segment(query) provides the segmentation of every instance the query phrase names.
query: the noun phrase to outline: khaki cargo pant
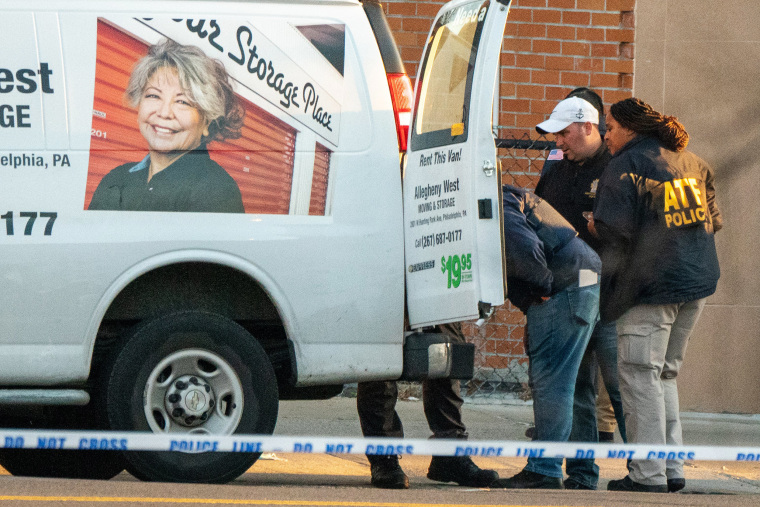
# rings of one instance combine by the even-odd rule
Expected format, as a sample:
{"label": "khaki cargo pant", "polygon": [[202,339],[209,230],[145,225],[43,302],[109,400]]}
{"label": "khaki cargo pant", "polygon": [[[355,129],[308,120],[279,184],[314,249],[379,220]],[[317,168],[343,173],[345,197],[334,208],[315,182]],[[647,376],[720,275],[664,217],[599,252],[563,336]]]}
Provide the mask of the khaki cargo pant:
{"label": "khaki cargo pant", "polygon": [[[629,443],[683,445],[676,378],[683,361],[689,338],[705,304],[705,298],[685,303],[658,305],[639,305],[630,309],[617,321],[619,377],[621,394]],[[683,478],[683,460],[634,460],[630,462],[629,472],[630,478],[637,483],[648,485],[665,485],[668,479]]]}

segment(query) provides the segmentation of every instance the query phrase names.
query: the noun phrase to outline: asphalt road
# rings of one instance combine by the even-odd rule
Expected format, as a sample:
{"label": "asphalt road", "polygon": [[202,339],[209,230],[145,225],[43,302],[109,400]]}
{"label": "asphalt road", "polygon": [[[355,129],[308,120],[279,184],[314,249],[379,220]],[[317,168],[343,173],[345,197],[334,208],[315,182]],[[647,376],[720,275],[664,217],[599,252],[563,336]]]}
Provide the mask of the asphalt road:
{"label": "asphalt road", "polygon": [[[225,505],[381,507],[411,506],[415,507],[492,505],[571,506],[669,505],[712,506],[760,505],[760,464],[710,461],[687,462],[685,473],[688,487],[680,494],[661,494],[567,491],[513,491],[466,488],[430,481],[425,476],[429,460],[427,456],[405,456],[400,463],[411,479],[411,489],[399,491],[380,490],[369,486],[369,465],[363,455],[328,454],[283,454],[266,456],[244,475],[227,485],[194,485],[139,482],[125,472],[110,481],[60,480],[16,477],[0,474],[0,507],[80,505],[105,506]],[[325,402],[282,402],[276,434],[286,435],[360,436],[354,399],[336,398]],[[532,419],[530,405],[518,404],[465,405],[464,416],[472,439],[526,440],[523,434]],[[684,414],[685,442],[696,444],[760,445],[760,424],[752,417],[712,416],[701,414]],[[425,438],[429,435],[420,402],[401,401],[397,406],[409,438]],[[474,458],[480,466],[495,469],[504,478],[519,472],[525,462],[523,458]],[[625,462],[621,460],[597,460],[600,467],[600,486],[604,489],[608,480],[625,476]]]}

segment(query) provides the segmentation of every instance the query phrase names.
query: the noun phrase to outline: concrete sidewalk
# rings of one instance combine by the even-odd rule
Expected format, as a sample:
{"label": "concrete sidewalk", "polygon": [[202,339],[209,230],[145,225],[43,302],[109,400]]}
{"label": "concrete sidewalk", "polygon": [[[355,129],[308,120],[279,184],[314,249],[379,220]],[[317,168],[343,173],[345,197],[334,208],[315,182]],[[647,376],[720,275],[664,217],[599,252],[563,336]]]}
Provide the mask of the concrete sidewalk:
{"label": "concrete sidewalk", "polygon": [[[315,401],[285,401],[280,403],[280,414],[275,434],[284,435],[334,436],[361,437],[355,398],[337,397],[329,400]],[[511,398],[503,398],[485,403],[466,402],[462,410],[471,440],[497,440],[528,441],[523,432],[532,424],[532,404]],[[687,485],[683,493],[702,494],[760,494],[760,463],[705,461],[688,461],[685,466]],[[682,420],[685,444],[694,445],[719,445],[760,447],[760,417],[716,414],[682,413]],[[426,438],[430,436],[420,400],[411,399],[398,401],[397,410],[403,422],[406,438]],[[508,477],[520,471],[526,462],[524,458],[474,458],[480,466],[498,470],[500,477]],[[606,489],[606,482],[626,475],[625,460],[601,459],[596,461],[600,468],[600,489]],[[424,481],[429,458],[422,456],[405,456],[401,464],[413,481]],[[359,455],[336,455],[361,470],[369,478],[369,468],[365,458]],[[293,464],[301,460],[294,455],[288,455]]]}

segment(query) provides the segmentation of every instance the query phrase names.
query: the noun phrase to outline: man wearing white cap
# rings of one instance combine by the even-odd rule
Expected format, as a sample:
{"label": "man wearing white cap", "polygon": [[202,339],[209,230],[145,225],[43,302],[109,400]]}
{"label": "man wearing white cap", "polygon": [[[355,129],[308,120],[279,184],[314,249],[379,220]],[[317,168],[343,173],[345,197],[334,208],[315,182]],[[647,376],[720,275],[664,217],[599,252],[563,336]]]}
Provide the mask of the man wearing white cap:
{"label": "man wearing white cap", "polygon": [[[580,237],[599,254],[602,243],[588,231],[585,215],[593,209],[598,182],[611,157],[599,129],[603,105],[598,95],[587,87],[573,90],[568,98],[560,102],[548,120],[536,126],[538,133],[554,133],[557,145],[563,155],[555,163],[548,159],[536,188],[536,194],[545,199],[578,231]],[[595,405],[597,364],[601,367],[603,381],[611,400],[622,438],[626,438],[625,425],[618,381],[617,356],[617,336],[615,322],[600,321],[595,327],[579,369],[574,394],[573,423],[570,441],[598,442],[598,436]],[[566,465],[568,479],[563,483],[567,489],[597,489],[599,471],[593,459],[568,459]]]}

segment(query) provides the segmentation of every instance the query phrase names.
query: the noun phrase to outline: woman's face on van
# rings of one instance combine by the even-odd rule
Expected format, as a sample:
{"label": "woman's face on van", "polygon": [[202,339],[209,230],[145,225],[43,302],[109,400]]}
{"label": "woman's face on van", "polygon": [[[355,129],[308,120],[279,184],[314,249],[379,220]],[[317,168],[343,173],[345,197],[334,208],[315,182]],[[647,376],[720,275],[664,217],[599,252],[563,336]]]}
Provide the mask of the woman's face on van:
{"label": "woman's face on van", "polygon": [[165,68],[155,72],[147,82],[138,106],[138,123],[140,131],[148,143],[151,152],[168,153],[184,152],[197,148],[200,144],[203,136],[208,134],[208,125],[203,119],[201,113],[193,104],[180,84],[177,72],[173,69]]}

